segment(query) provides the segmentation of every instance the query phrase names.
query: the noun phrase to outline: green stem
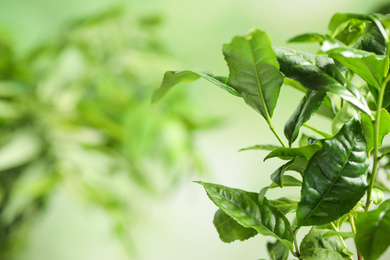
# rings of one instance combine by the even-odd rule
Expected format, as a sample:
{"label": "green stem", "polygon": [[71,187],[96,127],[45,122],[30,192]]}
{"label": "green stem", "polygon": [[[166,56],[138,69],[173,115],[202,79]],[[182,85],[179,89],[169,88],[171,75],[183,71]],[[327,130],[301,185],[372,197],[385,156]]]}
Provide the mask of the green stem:
{"label": "green stem", "polygon": [[[348,248],[344,240],[341,236],[338,236],[344,247],[348,250]],[[331,226],[332,226],[333,230],[339,232],[339,229],[335,226],[333,222],[330,222]],[[353,260],[353,257],[351,256],[349,256],[349,259]]]}
{"label": "green stem", "polygon": [[299,258],[300,254],[297,241],[296,236],[296,235],[298,232],[299,228],[296,228],[293,232],[293,238],[295,249],[295,254],[294,254],[297,258],[301,260],[301,259],[300,256]]}
{"label": "green stem", "polygon": [[378,170],[378,163],[380,159],[379,154],[379,135],[380,127],[381,115],[381,111],[383,104],[383,100],[386,87],[387,84],[390,79],[390,73],[383,82],[379,91],[378,97],[378,101],[376,115],[374,133],[374,151],[373,157],[374,155],[373,163],[372,174],[369,186],[367,192],[367,196],[365,208],[365,211],[368,211],[371,203],[372,191],[374,187],[375,180]]}
{"label": "green stem", "polygon": [[283,147],[287,147],[286,146],[281,138],[273,126],[272,122],[271,122],[270,118],[267,118],[267,122],[269,126],[269,127],[275,136]]}
{"label": "green stem", "polygon": [[[349,222],[350,220],[351,229],[354,234],[356,234],[356,228],[353,215],[352,214],[348,214]],[[356,242],[355,244],[357,255],[358,260],[362,260],[362,257],[356,245]]]}

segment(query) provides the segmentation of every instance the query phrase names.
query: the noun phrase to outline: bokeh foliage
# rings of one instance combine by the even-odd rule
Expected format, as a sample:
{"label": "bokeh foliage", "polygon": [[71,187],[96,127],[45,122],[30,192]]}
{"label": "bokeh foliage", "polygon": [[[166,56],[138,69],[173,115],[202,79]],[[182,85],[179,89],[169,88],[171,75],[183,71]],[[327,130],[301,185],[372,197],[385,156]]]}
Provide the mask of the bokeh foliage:
{"label": "bokeh foliage", "polygon": [[27,232],[38,216],[44,213],[52,195],[60,189],[66,190],[75,198],[88,202],[102,209],[112,222],[112,227],[130,254],[135,253],[131,229],[135,216],[142,216],[141,196],[162,195],[186,173],[192,173],[194,168],[201,172],[202,167],[192,145],[193,132],[214,122],[213,118],[192,112],[195,105],[191,103],[185,90],[177,90],[164,104],[154,108],[150,105],[151,92],[159,82],[161,73],[172,60],[166,55],[157,31],[162,17],[155,15],[136,17],[120,6],[91,16],[70,22],[55,36],[26,53],[20,53],[13,48],[12,40],[4,34],[0,37],[0,234],[0,257],[9,259],[23,245]]}

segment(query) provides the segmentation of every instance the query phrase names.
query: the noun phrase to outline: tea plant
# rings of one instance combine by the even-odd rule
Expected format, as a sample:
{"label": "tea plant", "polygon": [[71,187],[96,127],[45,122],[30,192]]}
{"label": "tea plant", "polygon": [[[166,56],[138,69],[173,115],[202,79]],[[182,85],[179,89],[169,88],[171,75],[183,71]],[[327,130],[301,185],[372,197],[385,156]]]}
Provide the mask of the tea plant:
{"label": "tea plant", "polygon": [[[271,174],[272,183],[255,193],[211,183],[201,182],[209,197],[219,208],[214,217],[214,224],[222,241],[229,242],[248,239],[258,234],[276,238],[276,242],[266,244],[271,259],[283,260],[288,258],[290,254],[299,259],[353,259],[353,252],[346,246],[345,239],[353,239],[356,245],[356,258],[374,260],[379,258],[390,244],[390,200],[382,202],[384,194],[390,191],[384,179],[390,176],[390,148],[383,145],[383,139],[390,131],[390,76],[389,69],[390,41],[389,37],[390,15],[337,13],[331,18],[327,34],[309,33],[292,38],[289,42],[318,42],[321,48],[317,54],[312,54],[272,45],[267,33],[256,28],[247,35],[234,37],[231,42],[223,46],[223,53],[229,69],[229,78],[187,70],[166,72],[161,86],[155,91],[152,103],[156,102],[174,85],[203,78],[232,94],[241,98],[264,118],[280,145],[257,145],[245,149],[258,149],[271,150],[265,159],[278,158],[288,161]],[[284,126],[285,141],[272,124],[272,117],[282,84],[297,88],[306,94]],[[300,200],[285,197],[270,200],[267,196],[267,190],[288,186],[301,186]],[[319,112],[332,120],[332,134],[305,124],[314,114]],[[305,226],[312,227],[299,243],[296,234]],[[299,132],[305,126],[321,137],[319,139]],[[375,210],[372,204],[379,205]]]}

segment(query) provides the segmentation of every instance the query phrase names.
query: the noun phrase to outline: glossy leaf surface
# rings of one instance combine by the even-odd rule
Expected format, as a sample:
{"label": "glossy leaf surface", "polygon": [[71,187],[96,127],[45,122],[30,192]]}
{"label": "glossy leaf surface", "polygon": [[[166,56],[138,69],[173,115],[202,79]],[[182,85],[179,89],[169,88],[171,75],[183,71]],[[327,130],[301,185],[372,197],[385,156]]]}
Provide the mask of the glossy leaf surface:
{"label": "glossy leaf surface", "polygon": [[284,133],[286,137],[289,141],[290,146],[295,141],[298,136],[300,127],[311,118],[311,117],[319,108],[323,102],[326,95],[326,92],[321,91],[309,90],[301,101],[297,108],[293,114],[289,119],[286,124],[284,129]]}
{"label": "glossy leaf surface", "polygon": [[196,80],[202,77],[203,78],[223,89],[232,94],[236,96],[240,96],[240,94],[231,87],[229,81],[228,83],[228,78],[219,76],[215,76],[211,74],[209,74],[187,70],[183,70],[181,71],[167,71],[164,76],[163,81],[160,87],[154,91],[152,99],[152,103],[154,104],[158,102],[171,88],[180,83],[187,82],[191,82]]}
{"label": "glossy leaf surface", "polygon": [[345,66],[358,75],[369,84],[374,87],[379,89],[383,79],[384,71],[383,71],[385,63],[385,56],[381,55],[376,55],[375,53],[357,49],[349,47],[339,47],[333,48],[328,45],[324,44],[322,50]]}
{"label": "glossy leaf surface", "polygon": [[271,180],[276,184],[281,187],[285,186],[284,185],[284,173],[287,171],[294,171],[298,172],[302,175],[303,175],[308,163],[308,159],[302,158],[297,156],[292,160],[281,166],[271,174]]}
{"label": "glossy leaf surface", "polygon": [[214,216],[213,223],[218,232],[220,238],[223,242],[228,243],[238,240],[243,241],[248,239],[258,234],[256,230],[252,228],[246,228],[239,224],[233,219],[228,215],[220,209],[218,209]]}
{"label": "glossy leaf surface", "polygon": [[259,30],[255,30],[246,36],[238,36],[232,39],[231,43],[223,45],[223,52],[229,68],[229,78],[233,87],[244,99],[246,103],[267,119],[271,118],[277,101],[282,83],[284,78],[279,71],[279,65],[277,61],[276,55],[272,48],[270,39],[266,32]]}
{"label": "glossy leaf surface", "polygon": [[355,240],[358,248],[361,253],[365,259],[375,260],[379,258],[386,250],[390,245],[389,235],[390,233],[390,199],[380,205],[378,209],[372,211],[359,213],[356,222],[356,227],[357,231]]}
{"label": "glossy leaf surface", "polygon": [[301,200],[298,205],[297,214],[298,226],[319,225],[324,224],[337,219],[352,209],[364,194],[367,187],[367,180],[368,160],[366,152],[366,142],[359,121],[353,119],[342,128],[339,133],[332,138],[324,141],[322,149],[311,158],[304,174],[301,195]]}
{"label": "glossy leaf surface", "polygon": [[300,258],[308,260],[339,260],[350,259],[346,249],[338,237],[324,237],[324,233],[325,234],[331,230],[324,229],[318,229],[312,228],[309,233],[305,236],[300,245]]}
{"label": "glossy leaf surface", "polygon": [[299,157],[307,159],[310,159],[313,155],[315,153],[320,149],[321,149],[321,144],[319,143],[315,143],[317,144],[312,144],[305,146],[296,148],[292,148],[282,147],[276,149],[267,155],[264,159],[264,161],[271,158],[277,157],[283,159],[289,160],[294,158],[298,156]]}
{"label": "glossy leaf surface", "polygon": [[265,198],[263,200],[261,204],[259,201],[258,193],[249,192],[216,184],[201,182],[197,182],[202,185],[203,185],[210,199],[222,210],[241,225],[247,228],[253,228],[263,235],[275,237],[283,242],[287,246],[292,249],[292,244],[293,238],[290,224],[287,218]]}
{"label": "glossy leaf surface", "polygon": [[333,59],[332,59],[326,55],[315,55],[293,50],[288,48],[274,47],[280,65],[280,69],[285,76],[300,82],[304,86],[309,89],[320,91],[328,91],[336,94],[370,116],[371,112],[367,106],[367,105],[362,102],[356,94],[345,87],[344,84],[345,79],[343,79],[341,73],[339,72]]}

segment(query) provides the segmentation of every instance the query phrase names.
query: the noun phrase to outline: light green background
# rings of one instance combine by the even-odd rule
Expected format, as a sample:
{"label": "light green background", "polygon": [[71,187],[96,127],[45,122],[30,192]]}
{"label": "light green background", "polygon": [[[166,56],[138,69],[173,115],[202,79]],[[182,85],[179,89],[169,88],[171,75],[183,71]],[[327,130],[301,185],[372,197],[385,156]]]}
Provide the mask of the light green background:
{"label": "light green background", "polygon": [[[294,35],[307,32],[325,33],[328,22],[334,12],[368,12],[384,1],[372,0],[242,0],[238,1],[216,0],[140,0],[127,2],[133,14],[152,13],[161,13],[165,20],[160,32],[166,46],[179,65],[165,70],[188,69],[214,72],[218,74],[228,74],[220,47],[236,34],[244,34],[254,27],[266,30],[270,35],[275,45],[285,45],[285,41]],[[200,186],[186,179],[165,198],[157,199],[145,199],[145,207],[150,213],[148,217],[136,224],[134,231],[139,237],[137,245],[141,255],[136,260],[219,260],[258,259],[267,256],[264,250],[266,238],[257,237],[243,243],[224,244],[220,241],[211,221],[216,208],[209,200]],[[238,153],[240,148],[257,144],[276,144],[265,123],[258,115],[237,98],[228,95],[204,82],[191,85],[194,98],[205,105],[199,108],[207,112],[209,108],[226,120],[219,128],[201,132],[197,136],[196,145],[208,164],[211,175],[202,177],[203,181],[217,182],[229,186],[256,191],[269,183],[269,175],[280,162],[272,161],[262,162],[265,153],[251,151]],[[110,230],[108,223],[99,210],[89,207],[59,191],[51,202],[49,212],[42,217],[29,240],[28,246],[20,259],[78,260],[127,259]],[[15,40],[16,46],[23,50],[55,33],[67,19],[103,8],[117,1],[101,0],[33,0],[0,0],[0,27],[6,30]],[[297,104],[301,95],[284,87],[274,116],[276,128],[282,133],[283,125]],[[321,127],[321,118],[314,118],[310,124]],[[291,48],[303,48],[292,44]],[[314,44],[308,49],[315,50]]]}

